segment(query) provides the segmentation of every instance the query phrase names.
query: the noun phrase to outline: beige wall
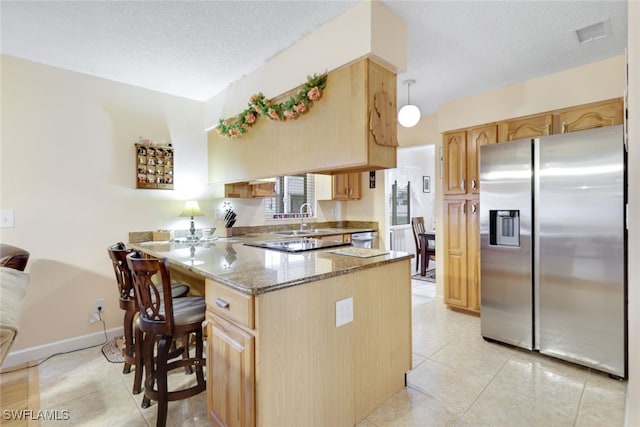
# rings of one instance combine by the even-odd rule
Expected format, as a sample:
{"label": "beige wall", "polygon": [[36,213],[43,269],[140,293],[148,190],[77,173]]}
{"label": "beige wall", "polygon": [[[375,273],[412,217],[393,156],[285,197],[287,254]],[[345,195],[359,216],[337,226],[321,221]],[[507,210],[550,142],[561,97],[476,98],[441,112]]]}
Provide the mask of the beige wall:
{"label": "beige wall", "polygon": [[640,1],[630,1],[628,5],[628,73],[629,77],[628,98],[628,105],[629,119],[628,123],[629,149],[628,163],[629,201],[628,219],[629,225],[629,246],[628,250],[629,268],[628,299],[629,314],[628,318],[629,326],[628,334],[629,340],[629,380],[627,388],[626,420],[625,424],[629,427],[640,425],[640,365],[640,265],[637,261],[640,257],[640,166],[640,110]]}
{"label": "beige wall", "polygon": [[622,55],[598,62],[515,84],[491,91],[445,103],[438,107],[438,127],[441,132],[468,127],[500,120],[528,115],[623,96],[625,88],[624,72],[625,68],[625,59]]}
{"label": "beige wall", "polygon": [[268,97],[275,97],[290,90],[304,82],[307,75],[318,74],[335,69],[362,57],[371,56],[393,71],[406,69],[407,24],[394,14],[379,1],[372,1],[361,1],[343,14],[303,38],[295,44],[269,60],[266,64],[230,86],[226,90],[207,101],[205,105],[204,128],[210,128],[217,125],[219,119],[239,114],[244,109],[251,95],[261,91]]}
{"label": "beige wall", "polygon": [[[28,267],[30,279],[19,333],[13,351],[92,334],[102,341],[102,325],[88,322],[96,298],[105,298],[105,317],[107,329],[121,327],[122,313],[118,306],[115,280],[106,251],[107,246],[118,241],[128,241],[128,231],[164,228],[189,228],[186,219],[179,217],[185,199],[207,197],[207,147],[202,121],[203,104],[126,85],[4,56],[1,63],[1,178],[0,208],[15,211],[15,227],[0,229],[1,241],[22,247],[32,252]],[[135,190],[135,153],[134,144],[140,135],[160,141],[169,139],[175,148],[175,191]],[[212,209],[207,203],[202,203],[206,214]],[[203,217],[201,224],[211,220]]]}

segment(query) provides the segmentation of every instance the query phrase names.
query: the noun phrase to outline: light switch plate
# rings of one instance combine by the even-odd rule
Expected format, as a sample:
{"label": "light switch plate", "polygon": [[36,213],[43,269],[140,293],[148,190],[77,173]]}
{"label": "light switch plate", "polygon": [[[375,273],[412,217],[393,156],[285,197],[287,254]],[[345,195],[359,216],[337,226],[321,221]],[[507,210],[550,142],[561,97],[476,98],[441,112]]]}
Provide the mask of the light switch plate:
{"label": "light switch plate", "polygon": [[13,228],[14,226],[14,211],[12,210],[3,210],[1,211],[0,212],[0,228]]}
{"label": "light switch plate", "polygon": [[353,322],[353,296],[342,300],[336,301],[336,327],[339,327],[349,323]]}

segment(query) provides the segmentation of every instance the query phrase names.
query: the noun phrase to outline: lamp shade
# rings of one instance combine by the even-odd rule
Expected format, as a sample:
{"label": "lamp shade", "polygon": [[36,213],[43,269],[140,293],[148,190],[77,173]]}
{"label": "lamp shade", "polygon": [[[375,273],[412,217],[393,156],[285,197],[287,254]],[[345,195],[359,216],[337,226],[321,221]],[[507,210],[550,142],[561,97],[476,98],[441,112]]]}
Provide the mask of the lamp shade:
{"label": "lamp shade", "polygon": [[203,214],[201,210],[200,211],[199,203],[196,201],[186,201],[185,206],[180,216],[185,217],[203,216]]}
{"label": "lamp shade", "polygon": [[421,114],[419,108],[414,105],[409,104],[404,106],[400,109],[398,115],[398,120],[400,124],[404,127],[413,127],[419,122]]}

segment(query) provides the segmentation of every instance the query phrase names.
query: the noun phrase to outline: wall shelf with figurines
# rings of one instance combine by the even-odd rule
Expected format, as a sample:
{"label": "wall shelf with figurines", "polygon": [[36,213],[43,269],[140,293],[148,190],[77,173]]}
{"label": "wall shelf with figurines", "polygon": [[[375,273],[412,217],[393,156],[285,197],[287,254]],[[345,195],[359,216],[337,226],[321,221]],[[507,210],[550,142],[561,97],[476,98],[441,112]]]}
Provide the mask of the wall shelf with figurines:
{"label": "wall shelf with figurines", "polygon": [[135,144],[136,150],[136,161],[137,179],[136,188],[143,189],[174,189],[174,150],[171,144],[158,144],[147,139],[140,138],[139,142]]}

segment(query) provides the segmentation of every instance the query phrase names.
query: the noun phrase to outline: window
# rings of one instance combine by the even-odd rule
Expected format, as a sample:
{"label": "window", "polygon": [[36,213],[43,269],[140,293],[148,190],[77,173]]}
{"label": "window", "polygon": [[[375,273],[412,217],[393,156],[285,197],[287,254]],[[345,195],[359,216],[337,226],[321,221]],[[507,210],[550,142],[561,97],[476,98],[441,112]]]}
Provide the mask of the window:
{"label": "window", "polygon": [[410,220],[410,181],[407,181],[406,185],[399,184],[395,181],[393,182],[390,199],[391,225],[396,225],[409,224]]}
{"label": "window", "polygon": [[[269,219],[282,218],[296,218],[300,216],[300,207],[305,203],[311,204],[311,212],[315,215],[315,174],[301,174],[299,175],[278,177],[275,186],[276,197],[266,199],[264,203],[265,217]],[[307,213],[307,207],[303,212]]]}

